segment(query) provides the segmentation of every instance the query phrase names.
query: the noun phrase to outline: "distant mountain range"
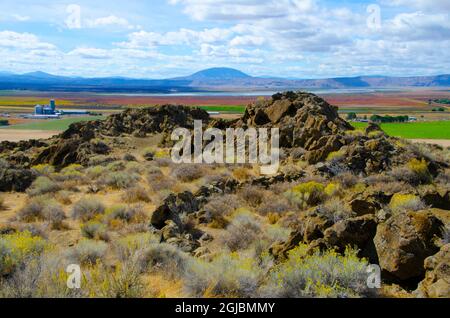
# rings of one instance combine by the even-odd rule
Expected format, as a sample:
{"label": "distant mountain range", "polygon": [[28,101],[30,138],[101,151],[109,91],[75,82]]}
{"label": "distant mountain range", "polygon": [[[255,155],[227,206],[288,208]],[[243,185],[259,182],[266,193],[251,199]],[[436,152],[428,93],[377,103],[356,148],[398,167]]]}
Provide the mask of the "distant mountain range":
{"label": "distant mountain range", "polygon": [[322,79],[289,79],[265,77],[254,77],[232,68],[210,68],[188,76],[161,80],[149,79],[136,79],[121,77],[89,78],[60,76],[48,74],[43,72],[35,72],[23,74],[15,74],[7,72],[0,72],[0,90],[88,91],[93,92],[135,92],[154,93],[224,91],[281,90],[320,89],[343,89],[376,88],[428,87],[450,87],[450,75],[403,77],[373,76],[346,77]]}

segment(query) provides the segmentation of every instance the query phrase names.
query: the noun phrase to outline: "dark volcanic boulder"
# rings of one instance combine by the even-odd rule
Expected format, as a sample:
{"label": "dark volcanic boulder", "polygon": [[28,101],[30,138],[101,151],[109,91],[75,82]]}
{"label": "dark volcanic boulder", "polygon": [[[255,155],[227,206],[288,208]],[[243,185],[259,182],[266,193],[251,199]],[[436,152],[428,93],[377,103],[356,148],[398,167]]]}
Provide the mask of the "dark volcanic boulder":
{"label": "dark volcanic boulder", "polygon": [[377,224],[375,216],[371,215],[366,215],[358,217],[340,221],[335,224],[330,228],[325,231],[323,241],[327,246],[328,248],[335,249],[342,253],[343,253],[348,246],[358,248],[361,252],[361,256],[368,257],[371,262],[377,261],[375,250],[373,244],[373,239],[377,230]]}
{"label": "dark volcanic boulder", "polygon": [[179,194],[172,194],[167,197],[162,205],[157,208],[153,213],[151,219],[151,223],[154,227],[158,229],[162,229],[166,225],[166,221],[170,220],[174,222],[179,226],[181,225],[179,215],[183,213],[189,214],[198,211],[199,207],[199,203],[195,197],[191,192],[187,191]]}
{"label": "dark volcanic boulder", "polygon": [[0,191],[2,192],[13,191],[22,192],[26,190],[32,183],[36,177],[31,170],[18,167],[14,167],[9,165],[7,165],[0,163]]}
{"label": "dark volcanic boulder", "polygon": [[197,108],[183,106],[169,105],[162,106],[158,106],[139,109],[128,109],[123,112],[109,116],[106,120],[102,121],[101,126],[101,132],[106,135],[115,136],[123,134],[134,134],[142,137],[149,133],[171,133],[174,128],[183,127],[190,129],[194,128],[194,120],[200,120],[206,125],[209,121],[209,114],[204,110]]}
{"label": "dark volcanic boulder", "polygon": [[386,221],[378,226],[376,235],[374,241],[378,255],[381,268],[401,280],[420,277],[424,275],[424,260],[428,257],[436,253],[439,249],[435,243],[436,237],[442,235],[442,230],[443,222],[430,211],[422,211],[418,212],[413,212],[396,214]]}

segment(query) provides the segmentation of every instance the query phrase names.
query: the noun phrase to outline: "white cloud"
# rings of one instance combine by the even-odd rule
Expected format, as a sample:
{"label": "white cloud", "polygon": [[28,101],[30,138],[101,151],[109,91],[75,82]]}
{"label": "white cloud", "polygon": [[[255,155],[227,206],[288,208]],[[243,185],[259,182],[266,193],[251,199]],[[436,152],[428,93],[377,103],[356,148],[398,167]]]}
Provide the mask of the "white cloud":
{"label": "white cloud", "polygon": [[81,47],[75,49],[68,53],[68,55],[77,56],[87,59],[108,59],[112,57],[111,52],[108,50],[95,48]]}
{"label": "white cloud", "polygon": [[243,36],[237,36],[230,41],[230,45],[233,46],[260,46],[264,44],[265,43],[265,39],[264,38],[260,36],[245,35]]}
{"label": "white cloud", "polygon": [[394,6],[409,7],[418,9],[430,12],[435,12],[450,11],[450,1],[446,0],[381,0],[381,3],[385,5]]}
{"label": "white cloud", "polygon": [[21,15],[17,14],[13,14],[12,17],[18,21],[21,22],[25,22],[30,20],[30,17],[28,16]]}
{"label": "white cloud", "polygon": [[53,50],[57,48],[52,44],[40,41],[36,35],[29,33],[19,33],[11,31],[0,31],[0,47],[4,47],[20,49],[42,49]]}
{"label": "white cloud", "polygon": [[165,33],[161,33],[141,31],[131,33],[128,37],[128,41],[116,43],[120,47],[136,49],[137,48],[151,48],[159,46],[175,45],[192,45],[202,43],[213,43],[226,40],[231,34],[230,30],[215,28],[210,29],[205,29],[201,31],[196,31],[188,29],[182,29],[175,31]]}
{"label": "white cloud", "polygon": [[173,5],[180,4],[184,6],[184,12],[196,20],[231,20],[248,21],[269,18],[282,18],[292,13],[303,12],[308,12],[316,7],[315,0],[235,0],[231,1],[225,0],[169,0],[168,2]]}
{"label": "white cloud", "polygon": [[104,27],[108,27],[115,26],[129,29],[133,29],[136,27],[129,23],[127,19],[121,18],[114,15],[109,15],[109,16],[88,20],[86,22],[86,26],[90,28]]}

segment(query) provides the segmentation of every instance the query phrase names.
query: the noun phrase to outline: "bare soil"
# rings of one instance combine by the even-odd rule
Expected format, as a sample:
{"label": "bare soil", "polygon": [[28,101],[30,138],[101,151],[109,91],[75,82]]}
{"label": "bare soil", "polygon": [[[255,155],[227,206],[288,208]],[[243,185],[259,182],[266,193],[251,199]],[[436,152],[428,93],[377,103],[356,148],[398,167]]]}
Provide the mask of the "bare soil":
{"label": "bare soil", "polygon": [[52,131],[30,130],[18,130],[0,129],[0,142],[3,141],[8,141],[15,142],[24,140],[37,139],[46,139],[51,138],[51,137],[60,133],[59,131]]}

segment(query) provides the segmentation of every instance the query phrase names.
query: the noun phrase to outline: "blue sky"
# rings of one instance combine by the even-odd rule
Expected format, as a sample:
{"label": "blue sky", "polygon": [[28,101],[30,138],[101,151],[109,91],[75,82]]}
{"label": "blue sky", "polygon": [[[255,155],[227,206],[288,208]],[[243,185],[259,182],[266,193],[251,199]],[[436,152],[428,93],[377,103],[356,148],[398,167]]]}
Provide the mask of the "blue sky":
{"label": "blue sky", "polygon": [[74,0],[65,1],[21,0],[2,0],[0,4],[0,70],[21,73],[39,71],[62,75],[85,76],[121,76],[141,78],[164,78],[186,75],[205,68],[219,66],[234,67],[256,76],[272,76],[302,78],[318,78],[361,75],[395,75],[399,76],[426,75],[450,73],[450,0],[346,0],[342,1],[322,0],[158,0],[154,1]]}

